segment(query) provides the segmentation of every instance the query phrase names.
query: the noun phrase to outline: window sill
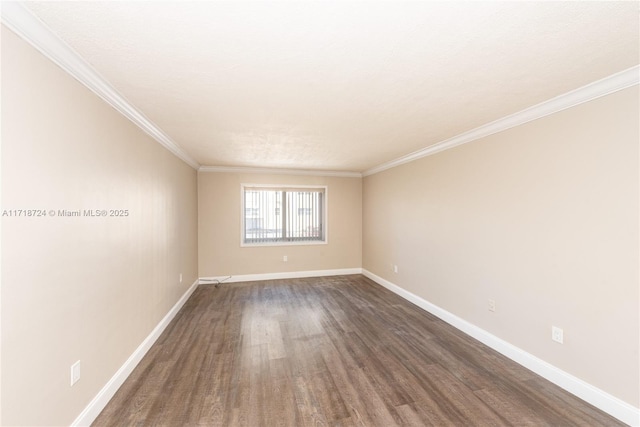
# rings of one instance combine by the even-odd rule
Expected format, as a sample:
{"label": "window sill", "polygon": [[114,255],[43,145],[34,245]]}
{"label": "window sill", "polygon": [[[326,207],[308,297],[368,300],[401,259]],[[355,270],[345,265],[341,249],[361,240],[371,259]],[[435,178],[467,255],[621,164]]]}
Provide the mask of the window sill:
{"label": "window sill", "polygon": [[247,243],[241,242],[240,247],[261,247],[284,246],[308,246],[323,245],[328,244],[327,240],[323,241],[302,241],[280,242],[274,242],[252,243]]}

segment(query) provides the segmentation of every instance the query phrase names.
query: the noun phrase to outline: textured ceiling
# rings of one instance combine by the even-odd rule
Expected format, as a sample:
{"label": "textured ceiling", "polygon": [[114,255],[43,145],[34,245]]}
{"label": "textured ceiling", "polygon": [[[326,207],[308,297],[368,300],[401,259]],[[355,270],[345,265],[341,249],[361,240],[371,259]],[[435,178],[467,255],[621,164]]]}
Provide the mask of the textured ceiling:
{"label": "textured ceiling", "polygon": [[126,98],[202,165],[265,167],[361,171],[438,142],[638,64],[639,60],[638,2],[376,2],[372,1],[274,2],[138,2],[28,2],[27,6],[90,64]]}

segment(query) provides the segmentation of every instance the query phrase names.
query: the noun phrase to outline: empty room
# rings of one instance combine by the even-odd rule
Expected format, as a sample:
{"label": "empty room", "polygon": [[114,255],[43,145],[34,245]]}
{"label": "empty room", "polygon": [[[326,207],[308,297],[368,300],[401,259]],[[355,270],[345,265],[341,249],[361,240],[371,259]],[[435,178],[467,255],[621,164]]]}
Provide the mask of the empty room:
{"label": "empty room", "polygon": [[1,154],[0,426],[640,426],[640,1],[241,1],[0,1]]}

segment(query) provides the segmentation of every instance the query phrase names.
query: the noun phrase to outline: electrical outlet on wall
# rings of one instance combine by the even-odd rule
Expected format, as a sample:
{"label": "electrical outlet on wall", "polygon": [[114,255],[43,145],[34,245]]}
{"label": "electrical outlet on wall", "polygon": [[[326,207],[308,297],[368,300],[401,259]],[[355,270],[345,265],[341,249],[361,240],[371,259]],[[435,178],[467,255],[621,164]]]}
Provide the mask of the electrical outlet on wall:
{"label": "electrical outlet on wall", "polygon": [[179,278],[179,282],[182,283],[183,281],[183,277],[182,273],[180,273]]}
{"label": "electrical outlet on wall", "polygon": [[393,265],[393,271],[394,273],[398,273],[398,267],[397,265]]}
{"label": "electrical outlet on wall", "polygon": [[288,262],[288,257],[289,256],[285,255],[283,257],[283,262]]}
{"label": "electrical outlet on wall", "polygon": [[558,342],[558,343],[563,344],[563,329],[560,328],[555,326],[552,326],[552,340]]}
{"label": "electrical outlet on wall", "polygon": [[495,312],[496,310],[496,303],[494,299],[488,299],[488,310],[491,312]]}
{"label": "electrical outlet on wall", "polygon": [[80,377],[80,371],[81,363],[79,359],[78,361],[74,363],[71,367],[71,381],[70,385],[72,386],[79,381]]}

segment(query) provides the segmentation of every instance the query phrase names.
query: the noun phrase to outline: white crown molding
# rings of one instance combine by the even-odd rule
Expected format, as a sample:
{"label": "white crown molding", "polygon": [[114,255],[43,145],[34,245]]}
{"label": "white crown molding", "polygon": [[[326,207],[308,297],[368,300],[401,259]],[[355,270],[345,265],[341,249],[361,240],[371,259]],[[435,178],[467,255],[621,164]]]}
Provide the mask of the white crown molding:
{"label": "white crown molding", "polygon": [[518,126],[592,100],[638,84],[640,80],[640,65],[630,68],[533,106],[448,139],[429,146],[396,159],[371,168],[363,172],[362,176],[369,176],[400,165],[411,162],[430,155]]}
{"label": "white crown molding", "polygon": [[636,66],[505,117],[385,163],[366,170],[362,173],[356,172],[324,171],[285,169],[201,166],[174,141],[165,133],[131,104],[96,71],[20,2],[14,1],[3,1],[0,6],[2,22],[9,28],[32,45],[43,54],[79,81],[139,127],[172,153],[195,169],[206,172],[271,173],[297,175],[359,177],[371,175],[514,127],[638,84],[640,80],[640,66]]}
{"label": "white crown molding", "polygon": [[201,166],[164,132],[131,104],[94,69],[69,46],[56,35],[20,2],[9,1],[2,2],[1,9],[2,23],[26,41],[122,114],[172,153],[195,169]]}
{"label": "white crown molding", "polygon": [[640,409],[635,407],[596,387],[503,340],[481,328],[467,321],[375,274],[363,268],[362,274],[380,285],[435,316],[507,357],[594,406],[631,426],[640,426]]}
{"label": "white crown molding", "polygon": [[318,176],[341,177],[361,178],[362,174],[358,172],[344,171],[334,171],[312,170],[289,169],[269,168],[240,167],[226,166],[201,166],[198,170],[199,172],[214,173],[239,173],[262,174],[272,174],[295,175]]}

